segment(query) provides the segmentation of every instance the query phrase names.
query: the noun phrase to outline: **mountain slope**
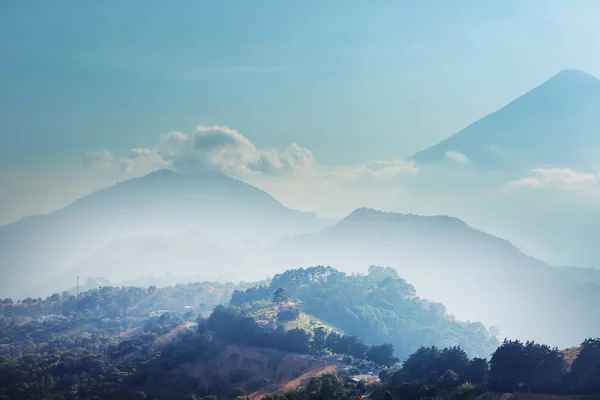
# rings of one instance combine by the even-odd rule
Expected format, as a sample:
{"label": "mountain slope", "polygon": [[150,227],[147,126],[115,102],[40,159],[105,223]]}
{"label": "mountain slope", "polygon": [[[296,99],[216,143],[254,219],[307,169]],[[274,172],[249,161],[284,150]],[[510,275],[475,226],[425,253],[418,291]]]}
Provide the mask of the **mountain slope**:
{"label": "mountain slope", "polygon": [[153,236],[133,237],[114,241],[89,257],[83,260],[49,281],[44,282],[43,286],[59,287],[66,282],[75,282],[75,277],[80,277],[80,282],[85,282],[89,278],[102,278],[111,282],[121,283],[134,281],[142,276],[150,276],[159,277],[167,274],[181,278],[202,274],[202,280],[233,280],[233,275],[240,279],[241,272],[246,268],[244,264],[232,257],[229,252],[214,243],[207,237],[197,232],[188,232],[188,234],[168,237],[162,236]]}
{"label": "mountain slope", "polygon": [[429,163],[443,161],[450,150],[466,155],[473,164],[484,167],[510,169],[521,169],[535,166],[554,165],[576,167],[587,163],[593,154],[588,152],[600,146],[600,137],[596,134],[600,128],[600,80],[584,72],[573,70],[565,70],[502,108],[484,117],[443,141],[409,158],[418,163]]}
{"label": "mountain slope", "polygon": [[429,217],[388,213],[367,209],[358,209],[337,224],[318,233],[300,235],[280,240],[271,247],[264,263],[281,267],[294,267],[316,265],[329,265],[347,271],[358,272],[368,265],[387,265],[397,269],[400,275],[415,286],[420,296],[444,303],[458,318],[479,320],[489,325],[499,326],[502,334],[510,337],[531,338],[553,345],[568,347],[578,343],[582,337],[597,335],[600,323],[594,316],[595,305],[600,301],[600,287],[580,282],[565,275],[562,271],[524,254],[507,241],[471,228],[458,219],[444,216]]}
{"label": "mountain slope", "polygon": [[[32,285],[43,282],[88,257],[114,240],[143,235],[174,234],[195,229],[203,231],[217,244],[249,238],[265,242],[276,238],[282,235],[315,230],[327,225],[329,221],[319,219],[316,215],[288,209],[265,192],[250,185],[218,173],[206,172],[191,174],[182,174],[167,170],[161,170],[142,177],[125,181],[103,190],[97,191],[76,201],[63,209],[50,214],[33,216],[0,228],[0,293],[18,298],[36,294]],[[49,294],[58,288],[45,288],[51,292],[38,294]]]}
{"label": "mountain slope", "polygon": [[460,345],[471,357],[488,357],[499,344],[498,339],[489,333],[486,327],[481,323],[459,321],[446,312],[446,308],[443,304],[432,302],[416,295],[414,286],[399,276],[394,269],[372,266],[367,274],[349,275],[330,267],[317,266],[308,268],[292,269],[274,276],[269,287],[263,286],[248,289],[244,292],[235,291],[230,304],[251,310],[258,307],[254,304],[272,304],[273,293],[280,288],[284,289],[294,302],[299,301],[294,307],[300,307],[304,312],[349,335],[355,335],[369,344],[388,343],[393,344],[395,355],[404,360],[421,346],[437,346],[441,348]]}

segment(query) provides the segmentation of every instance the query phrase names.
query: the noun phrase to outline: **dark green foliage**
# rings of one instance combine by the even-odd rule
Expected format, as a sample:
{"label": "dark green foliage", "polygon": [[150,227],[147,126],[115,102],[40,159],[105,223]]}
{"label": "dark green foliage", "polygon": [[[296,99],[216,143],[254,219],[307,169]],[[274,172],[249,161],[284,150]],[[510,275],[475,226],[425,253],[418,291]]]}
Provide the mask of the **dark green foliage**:
{"label": "dark green foliage", "polygon": [[302,302],[304,311],[333,325],[351,335],[355,335],[369,344],[391,343],[401,359],[405,358],[422,345],[440,345],[459,344],[470,356],[488,357],[499,343],[481,323],[461,323],[448,316],[443,305],[417,298],[415,288],[399,277],[393,269],[372,266],[367,276],[357,275],[349,276],[330,267],[317,266],[304,269],[289,270],[274,277],[269,288],[259,287],[247,290],[247,294],[237,293],[233,296],[231,304],[241,306],[247,301],[262,300],[272,301],[271,295],[281,289],[290,297]]}
{"label": "dark green foliage", "polygon": [[240,368],[235,368],[231,370],[230,369],[229,377],[229,381],[232,383],[239,383],[247,380],[250,378],[250,374],[247,370]]}
{"label": "dark green foliage", "polygon": [[263,299],[267,299],[272,293],[272,290],[267,286],[254,286],[256,287],[251,287],[245,290],[234,290],[231,297],[230,305],[235,306],[241,306],[242,304]]}
{"label": "dark green foliage", "polygon": [[293,329],[288,331],[284,334],[279,348],[286,351],[302,353],[309,353],[310,336],[304,330],[298,329]]}
{"label": "dark green foliage", "polygon": [[571,390],[577,390],[582,393],[591,393],[597,390],[600,392],[600,338],[594,339],[586,339],[581,345],[580,353],[573,363],[571,369],[571,373],[568,381]]}
{"label": "dark green foliage", "polygon": [[[380,371],[381,384],[368,385],[345,380],[347,376],[328,375],[313,379],[303,388],[267,396],[270,400],[317,399],[357,399],[360,393],[368,392],[371,400],[396,399],[414,400],[440,394],[458,400],[467,400],[484,390],[593,394],[600,385],[600,339],[585,339],[570,372],[566,371],[564,359],[559,351],[534,342],[504,341],[493,354],[489,365],[485,358],[470,359],[462,347],[421,347],[408,357],[400,369],[396,364],[393,344],[377,342],[370,347],[355,335],[328,334],[322,327],[310,334],[300,329],[284,330],[263,329],[239,307],[216,306],[209,318],[198,318],[198,329],[189,329],[192,320],[183,313],[170,312],[158,317],[148,317],[146,312],[135,311],[150,301],[150,307],[174,301],[188,302],[190,296],[209,297],[196,291],[198,286],[184,285],[169,289],[105,288],[84,293],[77,298],[68,294],[54,295],[45,300],[27,299],[27,304],[1,304],[5,317],[0,322],[0,400],[49,399],[211,399],[211,393],[222,399],[241,398],[270,384],[269,379],[253,379],[250,373],[254,361],[234,353],[225,362],[234,367],[228,376],[212,376],[212,371],[199,377],[185,374],[185,367],[201,361],[216,360],[226,343],[276,349],[288,352],[320,354],[327,349],[344,357],[354,367],[343,374],[355,374],[368,363],[364,358],[380,365],[393,366]],[[401,285],[391,269],[372,268],[368,277],[347,277],[331,269],[320,267],[314,270],[296,270],[277,280],[293,282],[296,295],[315,294],[315,287],[325,291],[327,284],[335,287],[325,299],[335,304],[335,293],[351,289],[348,285],[355,284],[353,291],[360,294],[362,285],[370,284],[366,299],[383,289]],[[285,353],[264,351],[269,355],[263,370],[273,369],[273,382],[283,382]],[[396,307],[387,296],[377,297],[381,307]],[[45,319],[25,321],[21,316],[44,315]],[[217,286],[205,285],[205,289],[214,291]],[[437,310],[430,303],[427,310]],[[246,292],[238,292],[238,300]]]}
{"label": "dark green foliage", "polygon": [[369,347],[361,340],[357,336],[351,335],[340,335],[336,333],[332,333],[327,337],[326,342],[327,347],[335,353],[341,354],[345,354],[350,355],[357,358],[363,358]]}
{"label": "dark green foliage", "polygon": [[246,316],[242,310],[236,307],[231,307],[217,306],[207,321],[201,321],[199,325],[200,330],[208,329],[214,332],[222,339],[233,343],[243,344],[267,348],[275,348],[285,351],[303,353],[309,353],[310,349],[310,335],[300,329],[293,329],[287,332],[279,330],[275,331],[261,328],[258,326],[253,318]]}
{"label": "dark green foliage", "polygon": [[298,309],[294,308],[295,309],[284,310],[280,311],[277,316],[279,322],[287,322],[296,320],[300,315],[300,311]]}
{"label": "dark green foliage", "polygon": [[417,400],[423,397],[430,397],[436,395],[436,389],[422,382],[410,382],[388,381],[381,385],[371,385],[370,390],[371,392],[369,398],[375,400],[391,400],[395,399],[412,400]]}
{"label": "dark green foliage", "polygon": [[464,380],[475,384],[479,384],[483,383],[489,371],[489,365],[486,359],[479,358],[475,358],[470,361],[468,366],[467,366],[463,375]]}
{"label": "dark green foliage", "polygon": [[440,377],[437,383],[437,388],[444,390],[448,390],[452,388],[456,387],[459,381],[459,377],[453,370],[449,369],[444,372]]}
{"label": "dark green foliage", "polygon": [[321,354],[321,353],[326,347],[327,332],[323,327],[319,327],[314,330],[313,335],[313,340],[311,346],[315,353],[317,354]]}
{"label": "dark green foliage", "polygon": [[366,359],[375,363],[379,365],[386,366],[390,366],[398,362],[400,360],[393,356],[394,352],[393,345],[387,343],[377,346],[373,346],[368,349],[366,353]]}
{"label": "dark green foliage", "polygon": [[279,305],[288,300],[288,295],[285,289],[281,288],[279,288],[274,292],[273,297],[273,303]]}
{"label": "dark green foliage", "polygon": [[142,391],[137,391],[139,392],[134,393],[134,399],[137,400],[146,400],[147,398],[147,397],[146,393]]}
{"label": "dark green foliage", "polygon": [[524,344],[518,340],[514,341],[505,340],[502,344],[494,353],[490,361],[489,386],[495,390],[507,392],[522,389],[533,392],[540,393],[552,392],[558,389],[565,374],[566,368],[566,363],[562,354],[556,349],[530,341]]}
{"label": "dark green foliage", "polygon": [[306,388],[301,387],[297,389],[275,394],[267,395],[263,400],[352,400],[358,399],[359,393],[355,388],[355,385],[347,384],[341,378],[334,374],[328,374],[321,377],[311,379]]}

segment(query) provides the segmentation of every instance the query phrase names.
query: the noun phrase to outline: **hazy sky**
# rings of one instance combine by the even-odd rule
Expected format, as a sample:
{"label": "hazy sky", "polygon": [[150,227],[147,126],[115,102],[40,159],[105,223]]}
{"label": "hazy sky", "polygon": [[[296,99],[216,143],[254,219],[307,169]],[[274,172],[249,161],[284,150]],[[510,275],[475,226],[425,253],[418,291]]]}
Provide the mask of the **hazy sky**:
{"label": "hazy sky", "polygon": [[[0,225],[32,213],[52,211],[87,193],[143,171],[121,161],[132,156],[149,160],[148,170],[160,166],[152,158],[160,146],[160,136],[173,131],[193,135],[197,125],[229,127],[246,140],[242,145],[260,152],[277,150],[282,157],[311,156],[331,176],[374,170],[371,163],[412,173],[401,160],[453,133],[566,68],[580,69],[600,77],[599,25],[600,3],[593,1],[438,1],[416,2],[388,1],[181,1],[176,3],[153,1],[23,1],[0,2]],[[294,198],[292,178],[253,179],[291,206],[335,214],[334,204]],[[369,204],[381,189],[359,179],[352,182],[361,193],[349,207]],[[304,175],[315,190],[334,190],[327,179]],[[109,164],[118,159],[122,168],[85,169],[81,159],[88,152],[87,164]],[[393,194],[400,188],[386,189],[386,201],[393,206]]]}

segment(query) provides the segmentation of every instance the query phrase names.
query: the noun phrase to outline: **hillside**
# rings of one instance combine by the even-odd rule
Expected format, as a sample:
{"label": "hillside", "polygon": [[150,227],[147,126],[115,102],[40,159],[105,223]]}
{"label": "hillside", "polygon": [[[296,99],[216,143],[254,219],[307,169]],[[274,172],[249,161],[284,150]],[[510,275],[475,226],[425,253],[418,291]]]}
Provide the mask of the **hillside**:
{"label": "hillside", "polygon": [[448,151],[463,153],[475,166],[521,171],[537,166],[554,166],[569,167],[577,169],[594,160],[590,152],[600,144],[597,132],[600,127],[600,80],[584,72],[573,70],[565,70],[498,110],[482,118],[441,142],[414,155],[410,159],[418,163],[432,163],[444,161]]}
{"label": "hillside", "polygon": [[[219,173],[203,172],[192,174],[177,173],[169,170],[161,170],[142,177],[125,181],[91,194],[58,211],[45,215],[32,216],[0,228],[0,291],[5,296],[18,297],[46,295],[71,285],[70,281],[61,287],[37,286],[82,261],[116,240],[139,236],[174,235],[196,229],[210,236],[211,240],[220,245],[250,238],[263,243],[283,235],[315,230],[327,225],[330,221],[322,220],[313,214],[300,212],[286,208],[265,192],[252,186]],[[143,271],[139,271],[138,276],[146,275]]]}
{"label": "hillside", "polygon": [[[442,141],[410,157],[423,172],[430,169],[434,181],[425,188],[429,201],[435,202],[429,212],[441,210],[474,222],[488,231],[496,232],[526,247],[528,253],[556,265],[585,265],[600,269],[600,253],[594,239],[599,235],[600,215],[597,206],[597,183],[600,119],[600,80],[582,71],[564,70],[496,111],[485,116]],[[535,177],[543,182],[529,191],[525,186],[507,196],[495,196],[508,182]],[[435,204],[438,193],[442,197],[449,193],[457,194],[459,203],[450,208],[442,201]],[[551,181],[569,182],[571,175],[589,181],[560,184],[545,183]],[[463,168],[450,167],[448,163],[454,157],[463,161]],[[579,189],[595,194],[581,196]],[[539,169],[551,169],[545,177]],[[446,180],[454,183],[444,186]],[[571,184],[578,189],[570,190]]]}
{"label": "hillside", "polygon": [[444,305],[421,298],[416,295],[414,287],[398,276],[392,268],[371,267],[367,275],[347,275],[330,267],[319,266],[305,269],[294,269],[275,276],[269,286],[259,286],[243,291],[235,291],[232,295],[231,304],[263,320],[274,320],[273,314],[257,313],[257,310],[268,309],[267,305],[278,288],[284,289],[294,301],[299,301],[298,307],[303,311],[292,323],[282,324],[290,328],[308,329],[310,333],[323,321],[323,327],[330,331],[341,331],[348,335],[354,335],[370,344],[384,342],[393,344],[397,356],[403,359],[422,346],[446,347],[459,345],[472,357],[488,357],[498,344],[498,340],[481,323],[457,321],[452,315],[448,314]]}
{"label": "hillside", "polygon": [[[320,400],[324,399],[357,400],[362,393],[375,400],[394,398],[413,400],[442,393],[456,399],[472,398],[478,394],[507,393],[517,386],[530,386],[533,393],[562,394],[590,394],[596,391],[600,353],[600,339],[586,339],[577,350],[560,351],[534,342],[505,341],[490,352],[491,359],[472,358],[459,346],[440,347],[423,345],[444,338],[460,342],[462,336],[469,352],[487,335],[481,324],[459,323],[443,312],[443,306],[416,297],[413,288],[388,268],[372,267],[367,275],[346,275],[325,266],[306,269],[291,270],[277,276],[270,282],[241,286],[205,282],[166,288],[103,287],[74,296],[67,293],[43,299],[27,299],[24,304],[14,304],[7,298],[0,305],[0,397],[21,400],[36,398],[55,400],[67,398],[98,399],[235,399]],[[404,362],[400,368],[394,355],[395,346],[384,342],[365,343],[357,337],[316,328],[311,332],[284,321],[279,328],[263,326],[250,314],[257,313],[263,318],[269,308],[273,310],[305,309],[296,323],[302,325],[303,316],[318,324],[310,315],[317,314],[347,328],[358,327],[359,334],[382,339],[387,332],[379,330],[383,325],[403,353],[405,340],[412,338],[418,347],[412,354],[403,354]],[[564,397],[534,395],[531,399],[569,399]],[[240,306],[222,306],[230,295]],[[211,314],[205,311],[217,303]]]}
{"label": "hillside", "polygon": [[[126,238],[114,241],[87,258],[50,280],[42,284],[47,287],[67,287],[64,282],[75,283],[75,277],[79,276],[82,283],[89,279],[101,278],[110,282],[122,283],[134,282],[140,278],[140,270],[146,276],[160,277],[167,274],[177,277],[181,280],[199,274],[205,274],[200,280],[213,280],[230,281],[239,280],[245,267],[241,262],[233,258],[228,252],[204,235],[198,232],[191,231],[183,235],[169,236],[146,236]],[[216,270],[213,266],[220,266]],[[177,283],[186,283],[182,281]]]}
{"label": "hillside", "polygon": [[233,394],[239,393],[248,395],[253,399],[261,399],[264,395],[297,388],[308,383],[310,379],[330,373],[339,372],[343,366],[339,364],[329,364],[324,360],[314,357],[281,353],[274,350],[232,345],[228,345],[214,358],[208,362],[200,360],[184,364],[183,369],[188,376],[204,383],[203,389],[209,391],[212,377],[216,375],[224,378],[229,391]]}
{"label": "hillside", "polygon": [[592,285],[600,285],[600,270],[591,268],[575,267],[558,267],[560,271],[571,278],[575,278]]}
{"label": "hillside", "polygon": [[[259,300],[255,300],[242,304],[242,308],[248,315],[256,320],[262,326],[266,326],[274,328],[280,327],[285,330],[300,329],[312,334],[315,329],[322,328],[328,333],[334,332],[342,334],[343,333],[340,329],[325,321],[303,311],[302,310],[302,305],[291,303],[283,308],[298,314],[293,318],[283,320],[278,317],[278,309],[274,308],[273,303],[270,299],[265,299]],[[240,302],[234,299],[234,304]]]}
{"label": "hillside", "polygon": [[[509,242],[472,228],[456,218],[441,216],[431,217],[380,212],[368,209],[358,209],[337,224],[318,233],[300,235],[282,239],[270,248],[266,263],[287,267],[318,265],[329,265],[350,272],[362,271],[369,264],[393,266],[402,277],[415,286],[420,296],[442,303],[460,319],[480,321],[499,327],[502,336],[534,339],[565,348],[575,345],[582,336],[594,336],[600,328],[600,321],[591,317],[596,314],[593,304],[600,303],[600,291],[597,285],[590,285],[564,275],[560,270],[524,254]],[[557,312],[562,318],[556,319]]]}

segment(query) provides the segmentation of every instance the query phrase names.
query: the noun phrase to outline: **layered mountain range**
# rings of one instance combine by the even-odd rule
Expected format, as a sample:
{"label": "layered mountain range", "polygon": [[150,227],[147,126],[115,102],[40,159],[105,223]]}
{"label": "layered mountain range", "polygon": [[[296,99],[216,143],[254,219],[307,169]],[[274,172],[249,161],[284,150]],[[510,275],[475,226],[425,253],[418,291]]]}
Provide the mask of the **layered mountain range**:
{"label": "layered mountain range", "polygon": [[[0,291],[5,295],[19,297],[56,291],[61,288],[48,286],[48,280],[91,257],[97,252],[117,240],[134,237],[163,235],[172,236],[196,229],[210,236],[210,241],[218,245],[229,244],[251,239],[264,244],[283,235],[318,229],[332,223],[313,214],[288,209],[264,191],[219,173],[205,172],[185,174],[167,170],[160,170],[145,176],[121,182],[109,188],[97,191],[76,201],[72,204],[51,214],[31,216],[0,228]],[[177,257],[170,262],[164,262],[164,271],[175,271],[178,267],[174,264]],[[146,271],[138,270],[139,276],[146,275]],[[110,271],[118,268],[106,266]],[[207,255],[207,261],[215,258]]]}
{"label": "layered mountain range", "polygon": [[[287,208],[263,190],[217,172],[183,173],[165,169],[91,193],[62,209],[46,215],[34,215],[0,228],[0,296],[17,298],[51,294],[73,286],[77,275],[84,279],[100,277],[116,283],[169,273],[184,276],[204,274],[207,279],[261,279],[264,275],[302,266],[329,265],[346,272],[358,272],[373,264],[396,267],[401,277],[414,284],[419,295],[445,304],[450,312],[462,319],[480,320],[499,327],[503,335],[532,339],[563,347],[579,344],[581,337],[598,335],[600,323],[594,316],[600,300],[600,288],[594,273],[561,267],[530,257],[508,241],[473,228],[455,217],[387,213],[365,208],[357,210],[338,222]],[[496,112],[485,117],[447,139],[411,158],[418,166],[441,163],[452,154],[461,154],[473,167],[483,170],[500,170],[516,176],[537,167],[594,171],[595,149],[600,143],[600,80],[579,71],[564,71]],[[585,208],[566,212],[557,206],[546,206],[547,213],[535,216],[545,223],[499,217],[516,231],[528,231],[565,258],[600,261],[593,233],[600,233],[600,216]],[[575,237],[581,248],[563,245]]]}

